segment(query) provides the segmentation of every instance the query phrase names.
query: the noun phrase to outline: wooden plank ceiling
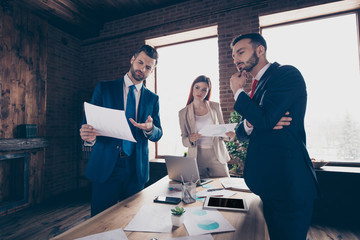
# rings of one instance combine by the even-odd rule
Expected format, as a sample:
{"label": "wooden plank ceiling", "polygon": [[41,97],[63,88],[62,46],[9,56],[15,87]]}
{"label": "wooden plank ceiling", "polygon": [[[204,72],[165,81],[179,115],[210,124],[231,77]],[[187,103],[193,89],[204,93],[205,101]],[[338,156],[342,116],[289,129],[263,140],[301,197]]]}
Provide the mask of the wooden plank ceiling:
{"label": "wooden plank ceiling", "polygon": [[48,20],[50,24],[55,26],[81,39],[85,39],[97,36],[104,23],[112,20],[119,19],[172,5],[188,0],[4,0],[7,2],[17,2],[21,5],[29,9],[34,13]]}

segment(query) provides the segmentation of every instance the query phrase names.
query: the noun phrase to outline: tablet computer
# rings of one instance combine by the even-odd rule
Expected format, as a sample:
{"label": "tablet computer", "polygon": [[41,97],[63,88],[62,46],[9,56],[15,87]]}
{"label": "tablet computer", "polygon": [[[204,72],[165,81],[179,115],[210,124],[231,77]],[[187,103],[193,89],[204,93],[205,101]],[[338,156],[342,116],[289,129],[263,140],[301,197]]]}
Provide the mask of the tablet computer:
{"label": "tablet computer", "polygon": [[204,208],[213,209],[223,210],[242,211],[248,211],[248,207],[246,202],[245,199],[237,198],[228,198],[222,197],[208,196],[206,199],[204,204]]}

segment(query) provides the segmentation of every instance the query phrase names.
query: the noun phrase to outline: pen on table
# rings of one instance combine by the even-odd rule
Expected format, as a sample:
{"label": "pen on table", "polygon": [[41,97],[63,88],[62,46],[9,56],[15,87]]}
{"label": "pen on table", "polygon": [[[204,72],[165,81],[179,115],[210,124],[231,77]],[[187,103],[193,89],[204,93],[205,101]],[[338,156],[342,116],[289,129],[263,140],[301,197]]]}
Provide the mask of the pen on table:
{"label": "pen on table", "polygon": [[214,188],[212,189],[208,189],[207,192],[215,191],[219,191],[225,189],[223,188]]}
{"label": "pen on table", "polygon": [[199,180],[200,182],[200,179],[197,179],[195,182],[195,186]]}

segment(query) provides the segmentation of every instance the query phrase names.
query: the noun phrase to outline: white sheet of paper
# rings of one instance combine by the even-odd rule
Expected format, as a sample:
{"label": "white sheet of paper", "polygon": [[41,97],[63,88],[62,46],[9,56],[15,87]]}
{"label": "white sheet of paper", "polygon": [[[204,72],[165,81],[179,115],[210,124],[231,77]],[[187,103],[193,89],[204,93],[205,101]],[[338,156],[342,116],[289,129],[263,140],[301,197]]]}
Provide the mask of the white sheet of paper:
{"label": "white sheet of paper", "polygon": [[225,134],[225,133],[230,131],[234,131],[235,127],[236,127],[237,123],[230,123],[232,124],[227,124],[211,125],[207,125],[200,129],[198,133],[202,135],[203,136],[207,136],[214,137],[212,136],[227,137]]}
{"label": "white sheet of paper", "polygon": [[115,138],[124,139],[129,141],[136,142],[132,134],[128,123],[126,119],[125,113],[124,111],[101,107],[85,102],[84,103],[84,108],[87,121],[88,124],[94,127],[101,136],[106,136]]}
{"label": "white sheet of paper", "polygon": [[123,229],[119,228],[120,229],[113,230],[95,234],[80,238],[75,239],[77,240],[128,240],[128,239]]}
{"label": "white sheet of paper", "polygon": [[196,196],[200,198],[203,198],[209,196],[217,196],[230,197],[234,195],[235,193],[235,192],[223,189],[224,190],[210,191],[204,190],[196,193]]}
{"label": "white sheet of paper", "polygon": [[171,214],[171,209],[175,207],[171,205],[157,204],[152,204],[150,205],[143,205],[142,207],[131,221],[125,228],[124,231],[147,232],[159,232],[170,233],[172,229]]}
{"label": "white sheet of paper", "polygon": [[183,237],[171,238],[167,240],[214,240],[214,239],[211,234],[206,234],[205,235],[189,236]]}
{"label": "white sheet of paper", "polygon": [[243,191],[247,192],[251,192],[247,185],[246,184],[243,178],[221,178],[223,179],[219,179],[224,188],[235,190]]}
{"label": "white sheet of paper", "polygon": [[212,233],[223,232],[235,231],[235,229],[223,216],[219,211],[215,210],[203,209],[202,205],[197,207],[191,207],[184,209],[186,210],[185,214],[184,223],[189,236],[199,235]]}

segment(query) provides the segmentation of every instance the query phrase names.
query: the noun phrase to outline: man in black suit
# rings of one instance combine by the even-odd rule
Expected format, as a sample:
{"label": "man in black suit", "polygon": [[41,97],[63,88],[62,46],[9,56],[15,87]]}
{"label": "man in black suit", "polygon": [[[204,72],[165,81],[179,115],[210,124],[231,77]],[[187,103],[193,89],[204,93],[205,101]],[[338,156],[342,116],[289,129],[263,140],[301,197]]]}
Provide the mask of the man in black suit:
{"label": "man in black suit", "polygon": [[[251,191],[260,196],[263,202],[263,212],[268,227],[270,238],[274,240],[305,240],[311,221],[314,200],[318,195],[318,186],[314,170],[306,148],[306,139],[304,125],[307,97],[305,82],[300,72],[293,66],[283,66],[276,63],[269,63],[266,58],[267,43],[259,33],[251,33],[238,36],[232,41],[231,45],[234,62],[239,72],[234,74],[230,80],[230,85],[235,97],[234,109],[243,117],[242,121],[236,131],[237,136],[240,141],[250,139],[249,143],[244,172],[244,178]],[[253,78],[253,82],[259,80],[256,86],[252,87],[250,95],[244,92],[249,76]]]}

